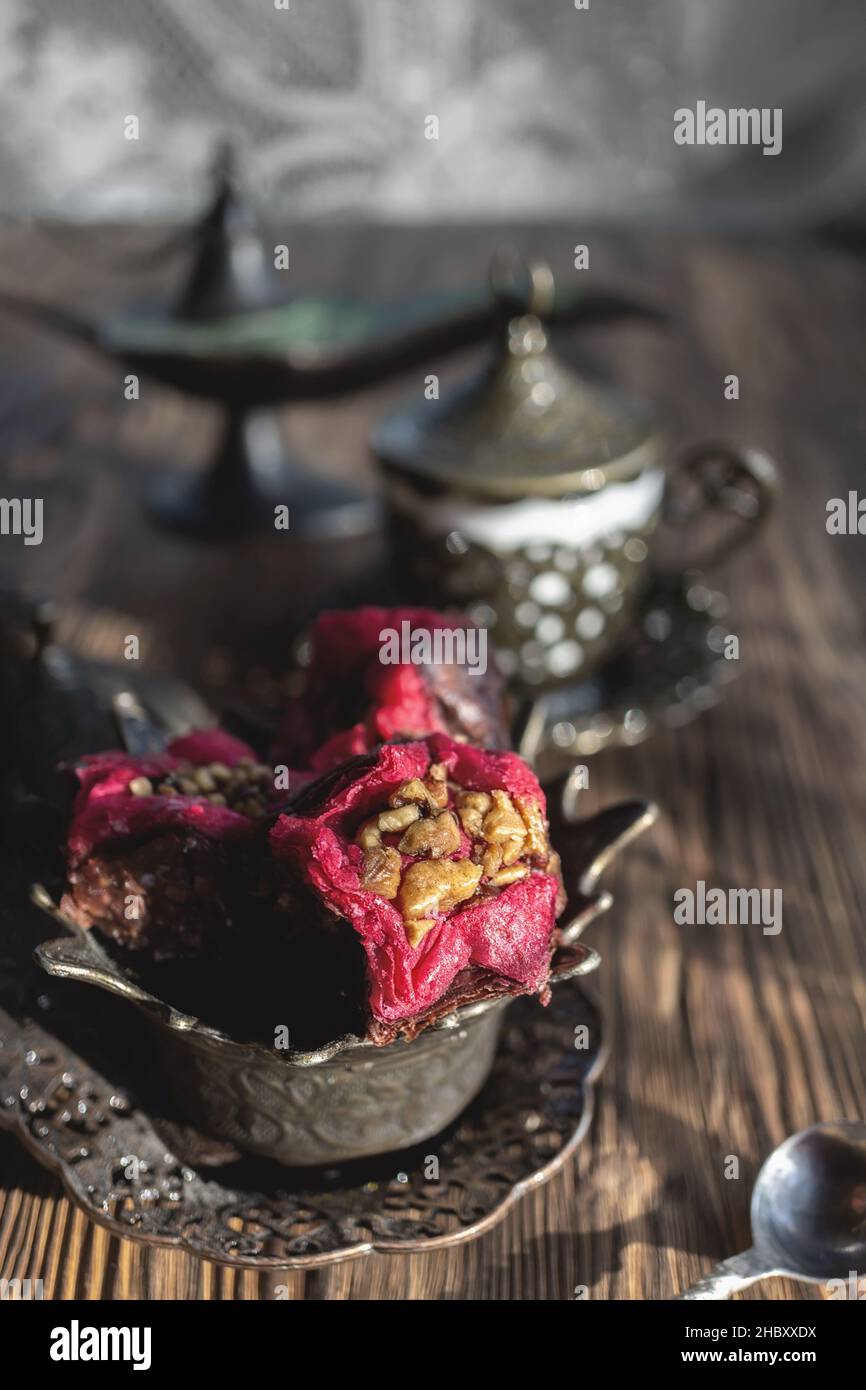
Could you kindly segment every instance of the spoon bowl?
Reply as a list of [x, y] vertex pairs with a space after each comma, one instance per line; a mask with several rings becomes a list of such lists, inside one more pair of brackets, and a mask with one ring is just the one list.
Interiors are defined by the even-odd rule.
[[679, 1296], [683, 1299], [723, 1299], [764, 1277], [780, 1275], [815, 1283], [846, 1278], [852, 1273], [866, 1272], [866, 1123], [835, 1121], [816, 1124], [788, 1138], [767, 1158], [756, 1179], [751, 1205], [753, 1248], [718, 1264], [713, 1271]]
[[767, 1158], [756, 1180], [751, 1209], [752, 1230], [755, 1247], [776, 1254], [791, 1274], [814, 1281], [847, 1276], [851, 1270], [866, 1269], [866, 1124], [840, 1121], [815, 1125], [787, 1139]]

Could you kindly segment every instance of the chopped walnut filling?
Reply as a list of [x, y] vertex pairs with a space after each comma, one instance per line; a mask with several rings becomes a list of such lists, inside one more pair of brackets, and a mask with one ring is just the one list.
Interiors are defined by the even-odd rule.
[[428, 807], [432, 809], [444, 810], [448, 804], [447, 772], [442, 764], [435, 764], [430, 767], [427, 777], [423, 780], [414, 778], [403, 783], [389, 798], [389, 805], [396, 807], [402, 806], [408, 803], [416, 803], [423, 807]]
[[457, 807], [461, 822], [466, 833], [471, 838], [481, 837], [484, 818], [492, 804], [492, 799], [487, 793], [466, 791], [459, 795], [457, 799]]
[[491, 793], [493, 805], [484, 817], [482, 828], [482, 838], [488, 845], [501, 850], [503, 864], [507, 866], [516, 862], [523, 852], [527, 831], [523, 820], [506, 792], [496, 789]]
[[416, 946], [436, 923], [434, 914], [445, 913], [474, 896], [482, 875], [481, 867], [468, 859], [442, 861], [416, 860], [405, 870], [396, 899], [403, 916], [410, 944]]
[[377, 819], [377, 826], [380, 833], [396, 832], [401, 830], [418, 820], [421, 814], [420, 808], [414, 804], [407, 804], [395, 809], [380, 813]]
[[546, 857], [550, 852], [547, 834], [547, 828], [538, 803], [523, 797], [515, 796], [514, 801], [526, 829], [526, 842], [524, 852], [529, 857]]
[[[388, 808], [364, 820], [354, 838], [363, 851], [362, 887], [395, 902], [403, 918], [409, 943], [416, 948], [443, 915], [479, 894], [488, 895], [527, 877], [535, 869], [555, 871], [555, 858], [548, 843], [546, 822], [537, 802], [496, 789], [489, 793], [468, 790], [447, 781], [446, 769], [440, 763], [431, 767], [425, 779], [408, 779], [390, 795]], [[462, 857], [456, 857], [468, 839], [471, 843]], [[394, 836], [394, 843], [386, 843], [383, 837]]]
[[364, 887], [390, 900], [396, 897], [401, 885], [402, 860], [399, 852], [395, 849], [379, 844], [366, 851], [364, 861]]
[[418, 820], [408, 828], [398, 844], [398, 848], [401, 853], [413, 856], [429, 856], [433, 858], [441, 858], [454, 853], [461, 847], [461, 833], [456, 819], [452, 812], [446, 810], [430, 817]]
[[273, 779], [273, 769], [250, 758], [243, 758], [231, 767], [220, 762], [197, 766], [184, 760], [169, 772], [165, 772], [155, 787], [150, 778], [143, 776], [134, 777], [127, 786], [131, 794], [140, 797], [156, 795], [203, 797], [214, 805], [223, 806], [254, 819], [267, 815], [267, 785]]

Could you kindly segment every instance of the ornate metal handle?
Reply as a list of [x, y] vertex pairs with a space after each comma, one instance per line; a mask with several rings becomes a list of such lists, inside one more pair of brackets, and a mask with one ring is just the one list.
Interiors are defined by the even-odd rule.
[[710, 513], [731, 516], [737, 523], [723, 539], [687, 561], [686, 567], [710, 568], [750, 539], [769, 514], [778, 490], [778, 474], [775, 466], [768, 456], [754, 449], [720, 443], [700, 446], [687, 455], [670, 478], [664, 520], [678, 527], [683, 527]]
[[719, 1263], [706, 1275], [677, 1296], [681, 1300], [723, 1300], [771, 1273], [762, 1257], [753, 1248]]

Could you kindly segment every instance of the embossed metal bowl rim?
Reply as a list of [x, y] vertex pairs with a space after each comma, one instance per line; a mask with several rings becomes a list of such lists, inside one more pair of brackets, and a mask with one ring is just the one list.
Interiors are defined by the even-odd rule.
[[[277, 1057], [285, 1066], [306, 1068], [328, 1062], [339, 1056], [341, 1060], [351, 1060], [358, 1053], [368, 1054], [368, 1060], [414, 1044], [432, 1034], [459, 1028], [469, 1021], [513, 999], [513, 995], [500, 995], [463, 1006], [442, 1017], [409, 1043], [400, 1038], [382, 1047], [354, 1034], [343, 1035], [316, 1049], [306, 1050], [275, 1049], [258, 1040], [239, 1040], [221, 1030], [175, 1008], [130, 980], [92, 937], [70, 922], [69, 926], [74, 936], [53, 939], [40, 944], [35, 951], [36, 960], [49, 975], [93, 985], [130, 1001], [173, 1032], [197, 1035], [245, 1056]], [[551, 986], [598, 969], [602, 957], [593, 949], [583, 946], [580, 957], [554, 968], [550, 981]]]
[[[500, 995], [460, 1007], [438, 1020], [409, 1043], [401, 1039], [380, 1047], [366, 1039], [348, 1033], [312, 1050], [277, 1050], [258, 1039], [241, 1040], [171, 1005], [130, 979], [88, 930], [84, 930], [64, 916], [41, 885], [34, 886], [33, 900], [70, 934], [41, 943], [35, 950], [36, 961], [52, 977], [72, 979], [101, 988], [133, 1003], [171, 1032], [196, 1035], [244, 1057], [278, 1058], [283, 1065], [304, 1068], [328, 1063], [338, 1056], [346, 1062], [361, 1053], [368, 1060], [416, 1045], [431, 1034], [452, 1030], [513, 997]], [[594, 890], [599, 877], [614, 855], [656, 820], [658, 812], [654, 803], [633, 802], [616, 804], [581, 824], [587, 828], [602, 825], [593, 854], [585, 865], [570, 865], [564, 856], [563, 865], [566, 881], [577, 881], [585, 903], [560, 932], [563, 949], [579, 952], [579, 958], [564, 959], [551, 973], [551, 986], [594, 971], [602, 961], [597, 951], [578, 943], [578, 937], [592, 920], [609, 909], [613, 900], [609, 893]], [[565, 824], [576, 825], [579, 790], [579, 769], [573, 769], [564, 781], [559, 802]], [[604, 835], [603, 825], [610, 823], [610, 834]]]

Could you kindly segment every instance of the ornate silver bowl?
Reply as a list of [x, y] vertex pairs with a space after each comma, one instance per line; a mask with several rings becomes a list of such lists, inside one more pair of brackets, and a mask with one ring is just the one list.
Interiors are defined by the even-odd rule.
[[[188, 1122], [242, 1150], [292, 1166], [325, 1165], [406, 1148], [444, 1130], [480, 1091], [490, 1073], [509, 996], [498, 996], [458, 1008], [412, 1041], [377, 1047], [353, 1034], [341, 1037], [314, 1051], [279, 1051], [261, 1042], [236, 1039], [145, 990], [103, 947], [94, 934], [69, 923], [40, 888], [34, 898], [70, 933], [39, 945], [36, 960], [50, 975], [94, 985], [130, 1003], [143, 1018], [163, 1075]], [[597, 953], [577, 940], [588, 923], [611, 906], [612, 897], [596, 885], [610, 858], [656, 819], [656, 808], [641, 802], [622, 803], [581, 822], [577, 818], [578, 781], [572, 772], [551, 802], [554, 840], [560, 851], [569, 899], [553, 964], [552, 986], [595, 970], [601, 961]]]

